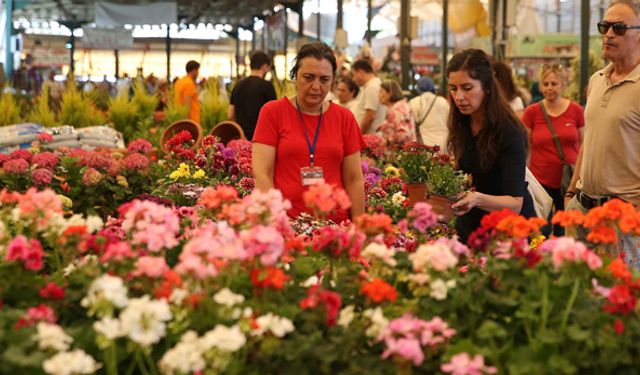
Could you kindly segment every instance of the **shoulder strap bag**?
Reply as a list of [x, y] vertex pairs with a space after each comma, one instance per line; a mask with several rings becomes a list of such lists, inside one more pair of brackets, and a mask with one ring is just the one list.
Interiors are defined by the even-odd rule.
[[565, 162], [565, 155], [562, 148], [559, 138], [553, 127], [545, 107], [542, 100], [539, 103], [548, 127], [551, 133], [559, 156], [563, 165], [562, 169], [561, 186], [561, 192], [564, 197], [573, 175], [573, 166]]
[[427, 111], [423, 117], [422, 116], [421, 120], [415, 123], [416, 131], [416, 135], [419, 143], [423, 144], [423, 140], [420, 129], [420, 125], [424, 122], [430, 113], [437, 99], [437, 95], [434, 94], [434, 97]]

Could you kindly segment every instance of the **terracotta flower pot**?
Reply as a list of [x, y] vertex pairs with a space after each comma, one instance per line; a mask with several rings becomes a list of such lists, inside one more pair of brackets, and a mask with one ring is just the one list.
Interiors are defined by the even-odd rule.
[[423, 202], [426, 200], [427, 186], [425, 183], [408, 183], [407, 186], [408, 190], [409, 206], [412, 207], [418, 202]]
[[160, 141], [160, 146], [163, 152], [166, 152], [166, 142], [181, 131], [186, 130], [190, 132], [194, 142], [190, 149], [195, 150], [200, 144], [203, 138], [202, 129], [200, 125], [190, 120], [179, 120], [169, 125], [163, 132]]
[[235, 122], [231, 121], [224, 121], [214, 126], [210, 134], [217, 137], [226, 146], [230, 141], [238, 139], [242, 140], [246, 139], [244, 132], [240, 125]]
[[427, 196], [425, 201], [431, 205], [434, 212], [440, 216], [439, 221], [446, 223], [450, 222], [453, 216], [453, 212], [451, 206], [454, 202], [454, 201], [445, 196], [430, 193]]

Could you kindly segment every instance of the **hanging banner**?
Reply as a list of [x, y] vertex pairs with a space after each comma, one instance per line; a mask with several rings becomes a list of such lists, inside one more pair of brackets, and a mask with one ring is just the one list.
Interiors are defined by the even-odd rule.
[[140, 5], [128, 5], [118, 4], [101, 1], [95, 1], [95, 22], [98, 27], [122, 27], [126, 24], [132, 25], [155, 24], [168, 24], [177, 22], [177, 2], [162, 2]]
[[133, 40], [132, 31], [124, 29], [83, 28], [82, 44], [84, 48], [116, 49], [129, 49], [133, 47]]
[[284, 33], [285, 21], [285, 14], [284, 10], [278, 12], [271, 16], [267, 17], [266, 21], [267, 23], [267, 34], [268, 38], [267, 47], [269, 51], [283, 52], [285, 47]]

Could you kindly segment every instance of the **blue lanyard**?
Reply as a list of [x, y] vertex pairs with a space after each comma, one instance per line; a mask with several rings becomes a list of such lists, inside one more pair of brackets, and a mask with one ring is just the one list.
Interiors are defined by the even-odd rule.
[[316, 131], [314, 138], [313, 144], [311, 144], [306, 128], [305, 123], [299, 104], [297, 96], [295, 98], [297, 110], [301, 121], [301, 124], [310, 153], [310, 166], [313, 167], [314, 165], [314, 156], [318, 138], [320, 131], [321, 123], [323, 114], [321, 105], [320, 113], [317, 126]]

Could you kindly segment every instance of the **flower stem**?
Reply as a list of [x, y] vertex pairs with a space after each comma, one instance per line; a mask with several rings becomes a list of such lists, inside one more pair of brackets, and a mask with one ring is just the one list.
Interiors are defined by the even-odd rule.
[[112, 341], [107, 349], [105, 349], [105, 356], [107, 364], [106, 369], [108, 375], [118, 375], [117, 362], [117, 355], [115, 342]]
[[151, 356], [149, 352], [145, 351], [144, 353], [144, 357], [147, 361], [148, 367], [149, 365], [149, 370], [151, 374], [156, 375], [158, 374], [158, 372]]
[[548, 279], [547, 274], [543, 274], [541, 279], [542, 287], [541, 313], [541, 321], [539, 331], [540, 333], [545, 332], [548, 319], [549, 311], [548, 288], [549, 290]]
[[576, 279], [573, 286], [571, 294], [564, 312], [561, 324], [561, 332], [564, 332], [569, 316], [575, 302], [579, 288], [580, 280]]

